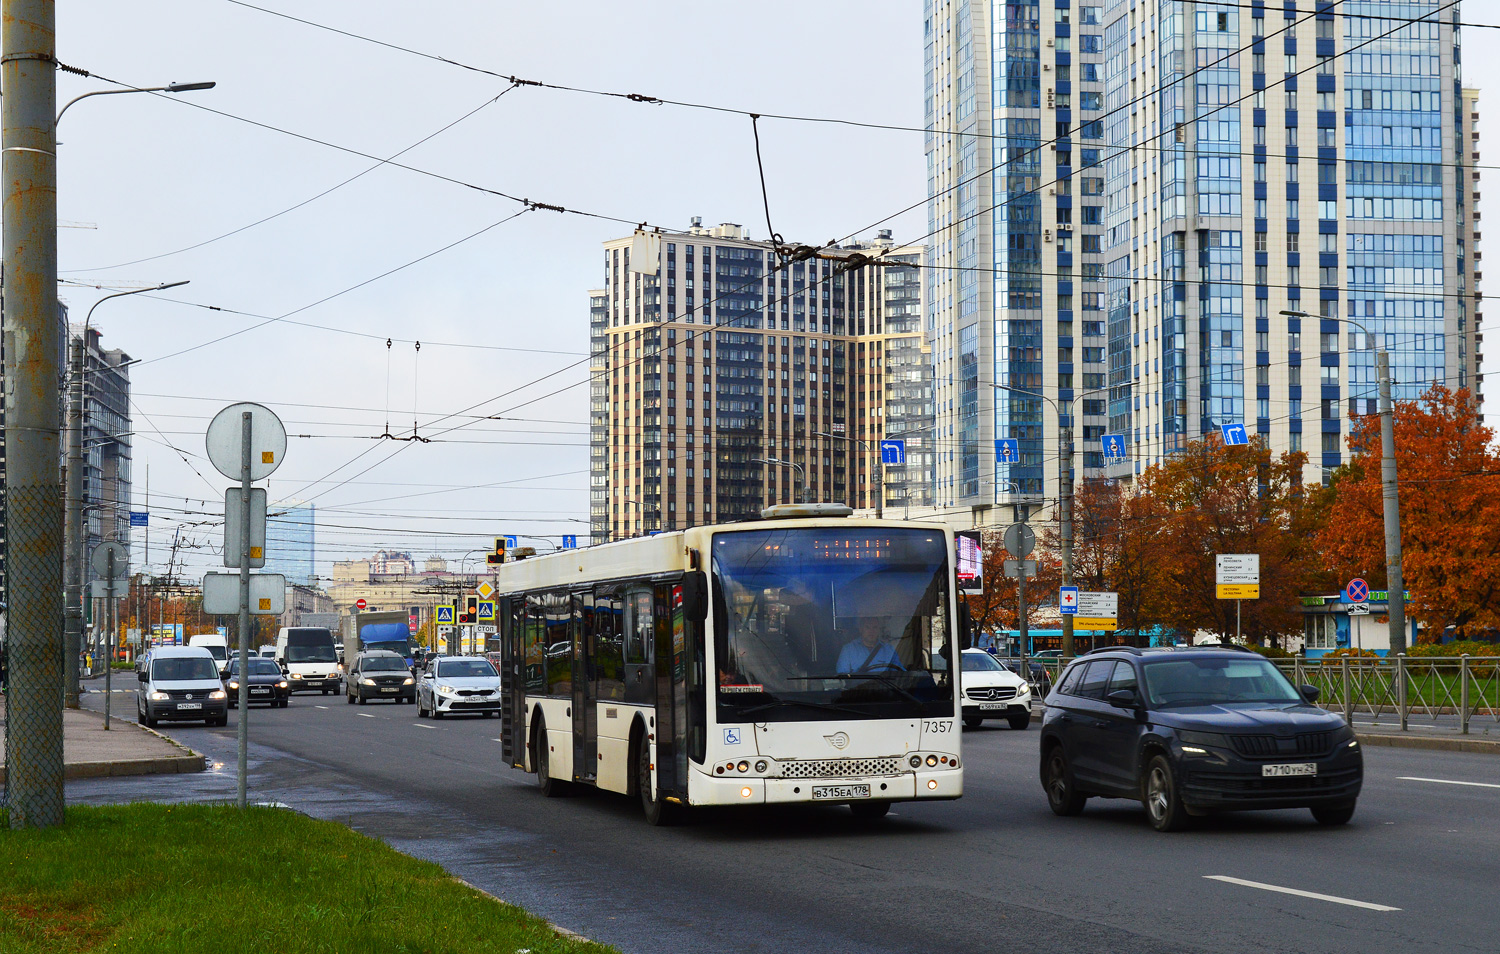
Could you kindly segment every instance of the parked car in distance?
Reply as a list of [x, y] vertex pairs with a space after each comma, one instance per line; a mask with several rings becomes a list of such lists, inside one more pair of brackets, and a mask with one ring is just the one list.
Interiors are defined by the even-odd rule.
[[276, 648], [274, 644], [260, 646], [257, 651], [257, 655], [262, 658], [268, 658], [274, 661]]
[[1051, 808], [1057, 815], [1077, 815], [1091, 796], [1142, 800], [1151, 825], [1162, 832], [1184, 828], [1192, 816], [1218, 811], [1309, 808], [1319, 825], [1342, 825], [1353, 816], [1363, 777], [1362, 755], [1353, 730], [1341, 716], [1315, 706], [1316, 687], [1294, 687], [1268, 660], [1242, 647], [1195, 647], [1144, 649], [1114, 647], [1091, 652], [1071, 662], [1048, 697], [1041, 733], [1040, 776]]
[[204, 721], [209, 725], [227, 725], [227, 695], [221, 683], [217, 662], [207, 649], [199, 647], [172, 647], [153, 648], [145, 668], [137, 675], [140, 683], [137, 693], [138, 719], [143, 725], [156, 726], [160, 720]]
[[392, 651], [376, 650], [358, 654], [351, 663], [346, 682], [346, 701], [351, 704], [364, 704], [371, 699], [387, 699], [400, 703], [414, 702], [416, 698], [415, 681], [404, 656]]
[[1013, 729], [1022, 730], [1027, 728], [1031, 720], [1031, 697], [1029, 685], [1023, 677], [1004, 666], [985, 650], [969, 649], [961, 653], [962, 716], [965, 727], [976, 728], [987, 718], [1006, 718]]
[[[289, 683], [285, 675], [273, 659], [252, 656], [248, 661], [248, 702], [252, 704], [261, 703], [283, 708], [288, 706], [290, 694]], [[224, 687], [227, 693], [230, 708], [238, 707], [239, 679], [239, 661], [237, 656], [230, 659], [223, 676]]]
[[501, 711], [500, 677], [493, 665], [483, 657], [452, 656], [434, 659], [417, 683], [417, 714], [419, 718], [429, 714], [436, 718], [441, 718], [448, 714], [463, 712], [481, 712], [485, 717]]

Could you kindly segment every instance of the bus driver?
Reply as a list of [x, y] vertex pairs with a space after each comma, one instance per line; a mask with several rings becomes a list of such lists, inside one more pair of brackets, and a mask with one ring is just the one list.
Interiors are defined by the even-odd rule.
[[862, 673], [904, 669], [898, 658], [894, 646], [882, 639], [884, 626], [881, 617], [865, 616], [856, 619], [856, 638], [848, 642], [842, 649], [838, 658], [836, 672], [841, 673]]

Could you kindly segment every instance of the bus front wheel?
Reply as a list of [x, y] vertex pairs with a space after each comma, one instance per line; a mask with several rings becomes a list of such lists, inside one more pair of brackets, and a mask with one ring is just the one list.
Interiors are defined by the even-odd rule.
[[677, 821], [680, 815], [677, 806], [667, 802], [664, 798], [654, 793], [654, 783], [649, 741], [643, 737], [639, 737], [637, 744], [637, 787], [644, 815], [647, 823], [653, 826], [671, 825]]

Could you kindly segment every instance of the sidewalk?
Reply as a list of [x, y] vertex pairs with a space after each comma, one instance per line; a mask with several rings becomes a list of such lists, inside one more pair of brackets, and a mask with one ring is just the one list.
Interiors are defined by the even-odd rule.
[[[203, 756], [137, 724], [134, 719], [111, 718], [110, 730], [105, 730], [102, 714], [86, 710], [63, 709], [64, 772], [67, 779], [191, 772], [201, 771], [206, 767]], [[5, 698], [0, 696], [0, 784], [5, 783], [4, 748], [7, 717]]]

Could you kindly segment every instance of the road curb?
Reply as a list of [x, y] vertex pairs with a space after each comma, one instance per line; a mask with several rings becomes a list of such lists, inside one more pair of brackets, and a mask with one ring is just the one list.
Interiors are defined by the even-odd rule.
[[[592, 939], [566, 928], [525, 909], [520, 909], [531, 915], [540, 918], [553, 931], [560, 937], [579, 942], [592, 942]], [[471, 883], [464, 879], [450, 873], [450, 877], [459, 883], [497, 902], [514, 908], [519, 907]]]
[[1385, 733], [1369, 733], [1357, 732], [1357, 737], [1362, 745], [1415, 749], [1477, 753], [1500, 755], [1500, 741], [1489, 741], [1470, 738], [1438, 737], [1397, 735]]

